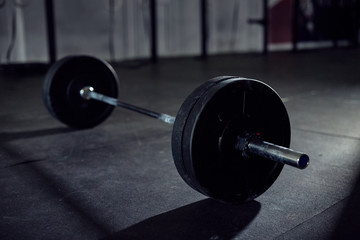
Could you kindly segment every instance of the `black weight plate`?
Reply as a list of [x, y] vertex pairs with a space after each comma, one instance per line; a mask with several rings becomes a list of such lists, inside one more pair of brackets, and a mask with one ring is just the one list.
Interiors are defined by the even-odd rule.
[[175, 165], [180, 175], [184, 180], [187, 184], [194, 188], [195, 188], [191, 179], [186, 172], [183, 160], [182, 153], [182, 142], [184, 129], [190, 113], [192, 109], [198, 100], [203, 94], [205, 92], [214, 85], [220, 82], [234, 77], [230, 76], [219, 76], [221, 77], [216, 77], [212, 79], [205, 82], [197, 88], [186, 98], [178, 112], [176, 118], [173, 128], [172, 135], [172, 153]]
[[116, 74], [112, 67], [106, 62], [97, 58], [89, 56], [70, 56], [62, 59], [54, 64], [46, 74], [43, 89], [43, 98], [46, 106], [50, 113], [57, 119], [72, 128], [79, 129], [91, 128], [101, 123], [110, 115], [115, 107], [95, 100], [85, 100], [80, 95], [80, 90], [86, 86], [92, 86], [95, 91], [114, 98], [118, 97], [118, 79]]
[[190, 110], [187, 105], [180, 107], [190, 111], [177, 117], [174, 128], [176, 128], [177, 122], [184, 122], [182, 118], [186, 118], [181, 137], [181, 141], [173, 139], [173, 148], [181, 148], [182, 155], [174, 156], [180, 174], [184, 174], [183, 178], [190, 186], [202, 193], [216, 199], [227, 202], [238, 203], [254, 199], [268, 189], [276, 179], [283, 168], [283, 164], [256, 157], [250, 159], [242, 157], [240, 153], [234, 149], [237, 142], [237, 137], [247, 133], [259, 133], [264, 140], [286, 147], [290, 145], [290, 124], [286, 109], [280, 98], [274, 90], [265, 84], [255, 80], [246, 79], [234, 77], [220, 81], [203, 91], [201, 95]]

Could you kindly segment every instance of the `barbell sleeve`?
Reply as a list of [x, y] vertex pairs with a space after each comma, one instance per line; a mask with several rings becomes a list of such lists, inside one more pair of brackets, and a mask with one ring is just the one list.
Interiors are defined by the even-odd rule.
[[252, 139], [248, 142], [246, 151], [254, 155], [285, 164], [301, 169], [305, 169], [308, 165], [310, 160], [308, 155], [304, 153], [298, 152], [291, 149], [287, 148], [267, 142], [260, 139], [254, 138], [256, 139]]

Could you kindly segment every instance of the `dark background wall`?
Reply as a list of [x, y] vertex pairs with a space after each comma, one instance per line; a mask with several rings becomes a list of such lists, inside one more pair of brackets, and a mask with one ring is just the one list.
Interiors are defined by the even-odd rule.
[[[298, 40], [306, 40], [300, 46], [310, 47], [331, 46], [334, 37], [333, 33], [340, 30], [349, 32], [358, 27], [358, 22], [356, 8], [351, 6], [356, 4], [357, 0], [297, 0], [208, 0], [207, 16], [208, 28], [208, 54], [216, 54], [246, 52], [260, 52], [263, 48], [264, 31], [260, 24], [249, 24], [249, 19], [262, 19], [264, 2], [268, 4], [269, 28], [269, 50], [291, 50], [293, 38], [293, 20], [296, 19]], [[150, 57], [150, 23], [149, 0], [53, 0], [54, 4], [56, 43], [57, 57], [73, 54], [88, 54], [111, 60], [123, 60]], [[46, 30], [45, 0], [0, 0], [0, 63], [43, 61], [48, 61]], [[157, 12], [157, 36], [158, 52], [160, 56], [191, 56], [200, 54], [201, 48], [201, 29], [200, 6], [201, 0], [157, 0], [156, 8]], [[297, 3], [299, 12], [295, 17], [293, 12]], [[338, 24], [341, 20], [345, 20], [345, 25]]]
[[[96, 55], [103, 58], [109, 58], [109, 34], [113, 31], [114, 54], [116, 59], [128, 59], [149, 56], [149, 51], [150, 18], [149, 13], [149, 0], [114, 0], [114, 17], [111, 22], [110, 15], [109, 0], [79, 0], [75, 1], [69, 0], [54, 0], [58, 56], [81, 53]], [[261, 16], [261, 1], [241, 0], [229, 0], [219, 1], [211, 0], [209, 4], [209, 28], [210, 32], [209, 49], [210, 53], [219, 53], [237, 51], [257, 51], [261, 49], [261, 29], [257, 26], [247, 24], [247, 19], [251, 16]], [[0, 10], [0, 45], [1, 63], [7, 62], [6, 53], [10, 44], [13, 24], [16, 28], [16, 41], [11, 55], [10, 62], [25, 61], [47, 61], [46, 33], [44, 0], [24, 0], [24, 7], [15, 7], [14, 1], [7, 0], [5, 5]], [[161, 56], [195, 55], [200, 53], [200, 13], [199, 1], [189, 0], [157, 0], [158, 22], [158, 51]], [[14, 25], [14, 14], [16, 20]]]

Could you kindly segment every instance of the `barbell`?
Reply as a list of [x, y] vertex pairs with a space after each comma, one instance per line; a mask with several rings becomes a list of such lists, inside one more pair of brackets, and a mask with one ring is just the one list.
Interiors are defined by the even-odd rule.
[[289, 149], [291, 129], [287, 111], [279, 95], [268, 85], [258, 80], [229, 76], [217, 77], [205, 82], [193, 91], [186, 99], [175, 117], [164, 113], [160, 113], [126, 103], [118, 100], [118, 78], [113, 68], [106, 61], [90, 56], [70, 56], [62, 59], [54, 64], [46, 74], [43, 89], [43, 99], [48, 110], [55, 118], [72, 128], [79, 129], [92, 128], [104, 121], [111, 113], [116, 106], [137, 112], [173, 125], [171, 144], [174, 162], [180, 175], [187, 184], [197, 191], [210, 197], [224, 202], [239, 203], [252, 200], [266, 191], [275, 181], [286, 164], [301, 169], [307, 168], [310, 159], [307, 154]]

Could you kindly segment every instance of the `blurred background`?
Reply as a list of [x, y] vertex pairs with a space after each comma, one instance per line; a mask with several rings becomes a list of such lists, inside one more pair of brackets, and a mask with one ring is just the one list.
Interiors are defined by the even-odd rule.
[[159, 57], [195, 56], [199, 55], [272, 51], [354, 46], [358, 45], [359, 9], [359, 1], [352, 0], [187, 0], [60, 0], [0, 0], [0, 64], [40, 62], [46, 63], [70, 54], [87, 54], [114, 61]]

